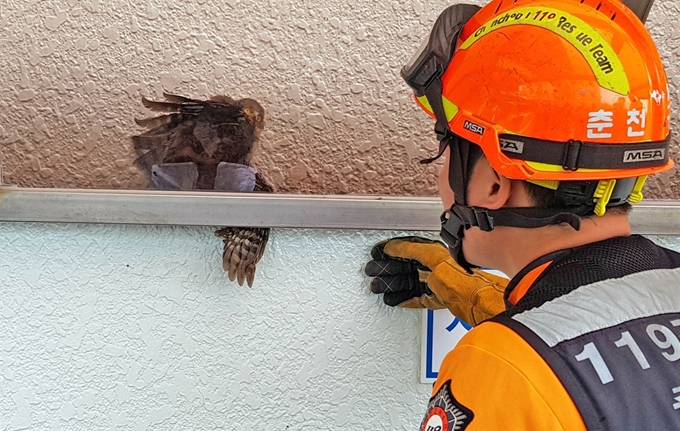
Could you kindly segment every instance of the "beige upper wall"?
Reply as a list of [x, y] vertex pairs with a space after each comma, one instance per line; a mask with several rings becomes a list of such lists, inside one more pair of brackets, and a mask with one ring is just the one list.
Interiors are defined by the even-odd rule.
[[[132, 165], [133, 157], [129, 137], [139, 131], [132, 118], [147, 115], [140, 102], [141, 95], [159, 98], [163, 90], [193, 97], [206, 97], [216, 94], [256, 98], [266, 107], [268, 119], [256, 164], [283, 192], [435, 195], [435, 167], [424, 168], [416, 162], [437, 147], [431, 133], [433, 124], [414, 106], [409, 89], [399, 76], [401, 66], [419, 44], [440, 11], [450, 3], [445, 1], [387, 1], [365, 2], [354, 0], [323, 2], [295, 0], [198, 0], [190, 2], [181, 0], [4, 0], [0, 9], [1, 36], [0, 133], [5, 181], [23, 186], [115, 188], [140, 188], [146, 184]], [[657, 0], [647, 22], [668, 70], [674, 107], [678, 106], [680, 35], [675, 29], [675, 18], [680, 14], [680, 0]], [[648, 183], [647, 196], [680, 198], [680, 176], [675, 170]], [[676, 131], [680, 125], [676, 107], [672, 117]], [[677, 133], [673, 141], [673, 153], [677, 153], [680, 142]]]

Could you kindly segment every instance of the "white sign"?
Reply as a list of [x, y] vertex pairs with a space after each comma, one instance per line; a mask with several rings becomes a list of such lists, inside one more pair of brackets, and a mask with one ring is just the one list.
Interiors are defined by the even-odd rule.
[[[469, 325], [452, 314], [447, 309], [439, 310], [430, 310], [424, 309], [422, 317], [421, 369], [421, 383], [433, 383], [436, 379], [442, 362], [444, 358], [455, 346], [459, 341], [470, 329]], [[489, 273], [504, 277], [506, 275], [498, 271], [484, 269]]]
[[467, 332], [470, 328], [470, 326], [458, 318], [453, 315], [446, 309], [438, 310], [431, 310], [425, 309], [423, 312], [423, 329], [421, 358], [421, 383], [432, 383], [436, 380], [440, 366], [446, 354], [452, 350], [458, 342]]

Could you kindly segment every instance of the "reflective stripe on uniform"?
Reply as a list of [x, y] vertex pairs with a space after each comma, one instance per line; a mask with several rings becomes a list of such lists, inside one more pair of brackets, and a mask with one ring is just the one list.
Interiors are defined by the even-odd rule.
[[680, 312], [680, 268], [644, 271], [616, 279], [607, 280], [582, 287], [533, 309], [514, 315], [513, 319], [523, 324], [542, 339], [549, 347], [553, 347], [562, 341], [572, 339], [584, 334], [596, 331], [632, 320], [667, 313]]

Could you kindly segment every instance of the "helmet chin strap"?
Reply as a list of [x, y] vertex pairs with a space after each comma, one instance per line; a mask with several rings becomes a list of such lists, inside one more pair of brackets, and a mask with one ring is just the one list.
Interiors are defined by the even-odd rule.
[[592, 212], [592, 206], [582, 205], [576, 207], [555, 209], [549, 208], [504, 208], [495, 210], [479, 207], [472, 207], [460, 204], [454, 203], [450, 209], [442, 213], [441, 218], [442, 229], [439, 234], [448, 247], [452, 256], [460, 266], [470, 273], [475, 266], [467, 261], [462, 250], [462, 241], [466, 230], [476, 226], [481, 230], [487, 232], [491, 231], [497, 226], [504, 226], [526, 228], [533, 228], [566, 223], [576, 230], [580, 230], [582, 216]]
[[470, 145], [476, 145], [456, 136], [452, 136], [446, 144], [450, 147], [449, 168], [449, 183], [455, 194], [455, 201], [449, 210], [444, 211], [441, 217], [442, 228], [440, 234], [454, 260], [470, 274], [475, 266], [467, 261], [462, 250], [462, 241], [466, 231], [472, 227], [477, 227], [486, 232], [493, 230], [497, 226], [504, 226], [526, 228], [533, 228], [566, 223], [576, 230], [580, 230], [581, 222], [581, 216], [591, 213], [594, 205], [582, 205], [560, 208], [537, 208], [533, 207], [513, 208], [503, 208], [496, 210], [466, 205], [467, 180], [477, 160], [470, 160]]
[[467, 261], [462, 250], [462, 240], [466, 230], [473, 226], [479, 226], [488, 231], [494, 228], [494, 220], [482, 217], [478, 219], [474, 209], [466, 206], [467, 179], [471, 175], [475, 161], [471, 160], [470, 153], [470, 142], [455, 135], [450, 135], [445, 143], [449, 148], [449, 179], [449, 184], [453, 191], [455, 201], [449, 210], [443, 212], [441, 216], [441, 226], [440, 236], [448, 248], [451, 255], [457, 263], [470, 274], [475, 266]]

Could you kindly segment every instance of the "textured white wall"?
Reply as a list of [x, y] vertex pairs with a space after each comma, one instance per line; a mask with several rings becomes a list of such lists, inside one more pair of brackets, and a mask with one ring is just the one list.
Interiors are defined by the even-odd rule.
[[[71, 225], [2, 223], [0, 233], [0, 430], [251, 430], [416, 430], [424, 412], [431, 386], [419, 384], [420, 312], [385, 307], [378, 296], [369, 293], [361, 268], [373, 243], [398, 233], [368, 231], [274, 230], [252, 290], [229, 282], [220, 266], [221, 243], [208, 228]], [[652, 238], [667, 246], [680, 251], [680, 237]]]
[[431, 386], [419, 384], [420, 312], [389, 308], [367, 290], [367, 279], [360, 273], [372, 244], [396, 233], [301, 230], [274, 230], [252, 290], [229, 282], [221, 267], [221, 241], [207, 228], [26, 224], [0, 223], [0, 430], [254, 430], [414, 430], [423, 417]]
[[[436, 148], [431, 121], [417, 109], [399, 72], [450, 0], [357, 1], [256, 0], [2, 0], [0, 12], [0, 137], [7, 181], [25, 186], [135, 188], [145, 185], [133, 165], [129, 137], [139, 131], [132, 118], [147, 115], [139, 102], [142, 95], [159, 98], [164, 90], [199, 97], [223, 93], [237, 97], [249, 96], [263, 102], [268, 118], [261, 149], [254, 162], [281, 191], [315, 193], [435, 194], [434, 166], [425, 168], [416, 162]], [[680, 81], [680, 32], [676, 31], [680, 2], [676, 0], [657, 0], [648, 22], [669, 72], [673, 103], [677, 106]], [[649, 196], [680, 198], [680, 175], [673, 171], [648, 182]], [[679, 138], [676, 132], [672, 152], [678, 154]], [[677, 110], [672, 117], [674, 128], [680, 126]]]

